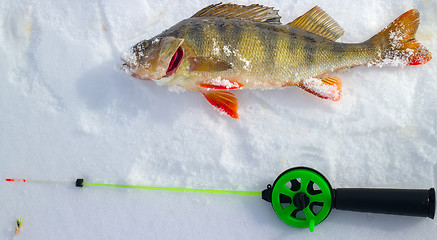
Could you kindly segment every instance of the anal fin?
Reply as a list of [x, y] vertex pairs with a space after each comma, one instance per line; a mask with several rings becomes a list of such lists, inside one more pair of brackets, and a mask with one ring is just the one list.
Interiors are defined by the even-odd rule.
[[324, 99], [329, 99], [335, 101], [340, 100], [342, 95], [342, 83], [340, 79], [336, 77], [332, 77], [328, 76], [329, 77], [324, 77], [320, 79], [318, 78], [312, 78], [303, 80], [297, 85], [306, 91]]
[[208, 91], [202, 91], [202, 93], [208, 101], [210, 103], [216, 108], [220, 111], [225, 113], [230, 116], [236, 119], [240, 118], [237, 112], [238, 110], [238, 101], [234, 94], [228, 91], [220, 90], [210, 90]]

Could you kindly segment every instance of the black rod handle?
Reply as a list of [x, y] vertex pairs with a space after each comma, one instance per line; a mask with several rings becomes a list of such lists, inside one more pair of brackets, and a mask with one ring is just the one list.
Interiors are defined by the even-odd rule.
[[425, 217], [434, 218], [435, 212], [435, 188], [417, 190], [413, 189], [380, 189], [358, 188], [341, 188], [337, 189], [333, 189], [333, 207], [337, 209], [353, 211], [390, 214]]

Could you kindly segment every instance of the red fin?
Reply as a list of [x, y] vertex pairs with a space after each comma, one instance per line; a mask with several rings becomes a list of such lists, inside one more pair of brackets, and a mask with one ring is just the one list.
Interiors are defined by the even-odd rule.
[[[384, 52], [382, 54], [381, 58], [376, 63], [385, 59], [392, 60], [402, 60], [404, 65], [418, 65], [426, 63], [432, 59], [431, 53], [414, 38], [420, 21], [419, 18], [419, 13], [417, 9], [413, 9], [406, 12], [399, 17], [379, 33], [369, 40], [378, 43], [382, 43]], [[394, 62], [395, 65], [399, 65], [399, 63]]]
[[216, 90], [210, 90], [212, 91], [208, 91], [202, 92], [202, 93], [208, 101], [210, 103], [219, 110], [225, 113], [234, 118], [238, 119], [239, 117], [238, 112], [237, 114], [238, 108], [238, 103], [237, 99], [234, 94], [233, 94], [228, 91]]
[[337, 101], [341, 99], [342, 93], [342, 83], [340, 79], [335, 77], [325, 77], [321, 79], [315, 78], [314, 78], [303, 80], [300, 82], [298, 86], [306, 91], [324, 99], [329, 99], [335, 101]]
[[223, 79], [219, 77], [220, 78], [210, 80], [204, 83], [199, 84], [199, 86], [203, 88], [214, 89], [225, 89], [223, 90], [230, 89], [238, 89], [244, 86], [244, 84], [240, 83], [239, 82], [227, 79]]

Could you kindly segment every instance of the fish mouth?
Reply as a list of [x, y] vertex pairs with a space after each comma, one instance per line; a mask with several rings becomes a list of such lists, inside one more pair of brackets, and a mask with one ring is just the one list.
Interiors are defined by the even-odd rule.
[[132, 68], [130, 64], [126, 62], [124, 62], [121, 67], [122, 70], [129, 74], [133, 77], [144, 80], [151, 80], [153, 79], [142, 76], [137, 73], [133, 71], [132, 72]]
[[176, 72], [180, 65], [181, 64], [184, 53], [181, 47], [178, 47], [178, 48], [172, 57], [168, 68], [164, 77], [169, 77], [173, 75]]
[[121, 65], [121, 69], [125, 71], [128, 71], [129, 67], [130, 68], [128, 64], [124, 59], [123, 61], [125, 62]]

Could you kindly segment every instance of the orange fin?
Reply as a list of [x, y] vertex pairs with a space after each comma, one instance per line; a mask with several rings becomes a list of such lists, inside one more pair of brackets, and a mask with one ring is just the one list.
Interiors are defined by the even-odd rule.
[[212, 90], [203, 92], [202, 93], [208, 101], [210, 103], [219, 110], [236, 119], [240, 118], [239, 117], [238, 112], [237, 114], [238, 108], [238, 101], [234, 94], [228, 91], [218, 90]]
[[225, 61], [218, 59], [214, 57], [203, 57], [200, 56], [196, 57], [192, 57], [188, 58], [189, 64], [190, 62], [190, 66], [189, 70], [192, 71], [217, 72], [224, 71], [228, 69], [232, 68], [232, 64], [229, 63]]
[[414, 9], [406, 12], [399, 17], [379, 33], [370, 39], [369, 42], [378, 43], [383, 44], [383, 50], [381, 54], [381, 58], [376, 60], [374, 64], [384, 63], [392, 65], [418, 65], [426, 63], [432, 59], [431, 53], [421, 44], [415, 39], [415, 34], [420, 22], [418, 10]]
[[216, 90], [223, 89], [223, 90], [230, 89], [238, 89], [244, 86], [244, 84], [238, 82], [233, 80], [219, 77], [214, 79], [213, 79], [200, 84], [198, 85], [203, 88], [214, 89], [218, 89]]
[[340, 79], [336, 77], [329, 77], [329, 76], [321, 79], [315, 78], [306, 79], [301, 81], [298, 86], [306, 91], [324, 99], [329, 99], [335, 101], [340, 100], [342, 95], [342, 83]]

